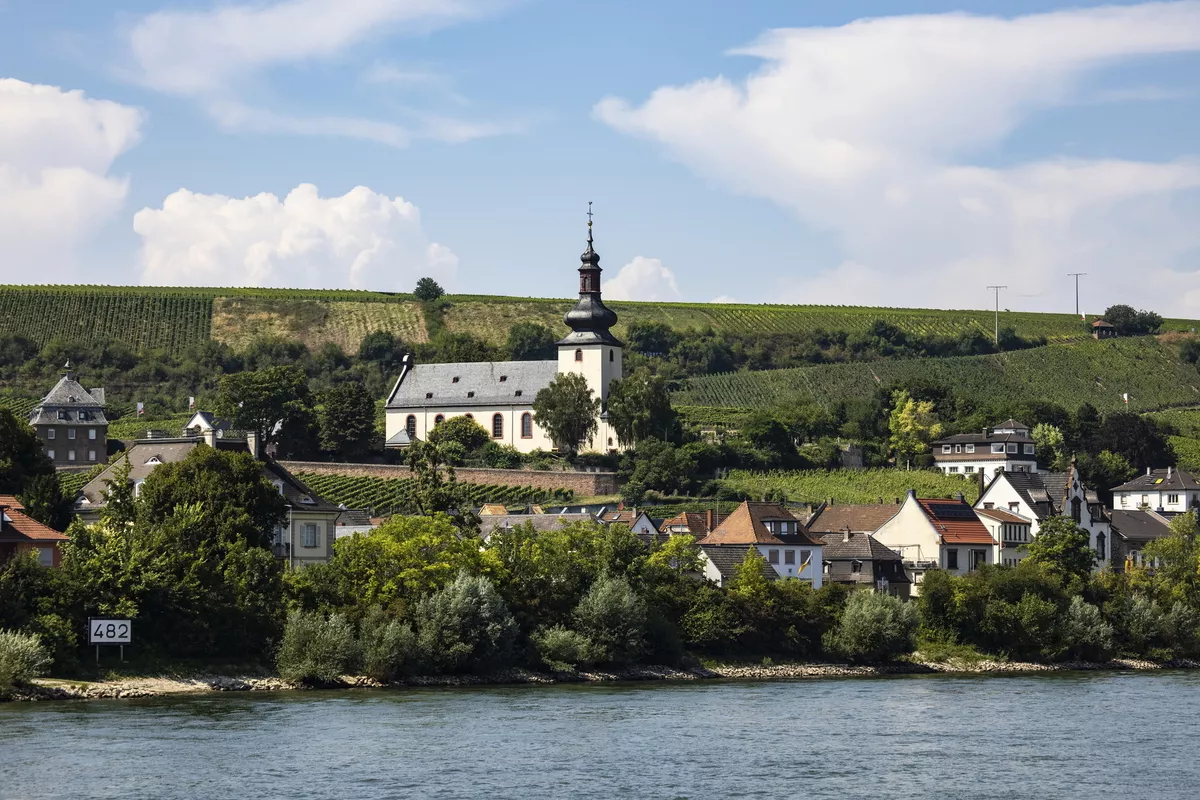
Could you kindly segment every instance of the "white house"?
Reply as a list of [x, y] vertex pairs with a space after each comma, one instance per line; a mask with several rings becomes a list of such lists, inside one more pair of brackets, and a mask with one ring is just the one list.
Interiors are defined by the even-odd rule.
[[916, 592], [927, 570], [940, 568], [957, 575], [963, 575], [985, 564], [995, 564], [999, 555], [999, 543], [988, 531], [970, 505], [960, 496], [954, 499], [918, 499], [914, 490], [910, 490], [898, 513], [875, 530], [874, 539], [900, 554]]
[[944, 473], [971, 475], [980, 472], [990, 475], [999, 470], [1019, 472], [1037, 472], [1034, 442], [1030, 435], [1029, 427], [1010, 418], [994, 428], [976, 433], [959, 434], [940, 439], [932, 443], [932, 450], [935, 466]]
[[523, 452], [553, 449], [549, 437], [533, 420], [533, 403], [538, 393], [562, 373], [583, 374], [594, 395], [602, 401], [597, 433], [583, 446], [584, 450], [613, 452], [620, 448], [607, 419], [607, 401], [612, 383], [623, 378], [623, 344], [610, 333], [618, 315], [602, 303], [599, 255], [594, 251], [590, 220], [587, 247], [581, 258], [579, 300], [563, 319], [571, 331], [558, 342], [558, 359], [545, 361], [438, 364], [415, 364], [410, 355], [403, 360], [401, 372], [386, 402], [386, 447], [403, 449], [415, 440], [424, 440], [433, 427], [451, 416], [464, 415], [472, 418], [488, 431], [494, 440]]
[[[1111, 522], [1097, 495], [1082, 483], [1073, 464], [1065, 473], [1000, 472], [984, 490], [975, 507], [981, 511], [996, 509], [1007, 511], [1029, 522], [1029, 539], [1036, 538], [1041, 523], [1054, 516], [1067, 516], [1089, 533], [1090, 545], [1097, 555], [1097, 569], [1110, 563], [1112, 545]], [[1013, 556], [1020, 561], [1021, 554]]]
[[1113, 489], [1113, 509], [1118, 510], [1133, 510], [1142, 509], [1165, 512], [1184, 512], [1200, 508], [1200, 483], [1193, 474], [1169, 467], [1164, 470], [1147, 470], [1146, 474], [1138, 477]]
[[1000, 544], [1000, 550], [997, 562], [1006, 566], [1014, 566], [1026, 556], [1023, 547], [1031, 541], [1031, 532], [1032, 520], [1006, 510], [997, 508], [975, 508], [976, 513], [987, 530]]
[[766, 561], [765, 574], [772, 578], [793, 578], [811, 582], [814, 589], [822, 585], [823, 541], [808, 534], [803, 524], [784, 507], [775, 503], [744, 502], [699, 542], [706, 578], [720, 585], [731, 579], [751, 548], [755, 548]]

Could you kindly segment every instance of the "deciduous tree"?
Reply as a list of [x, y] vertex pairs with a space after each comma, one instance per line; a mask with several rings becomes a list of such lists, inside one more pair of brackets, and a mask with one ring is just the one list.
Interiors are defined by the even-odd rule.
[[1090, 537], [1087, 531], [1077, 526], [1069, 517], [1052, 517], [1042, 522], [1032, 542], [1025, 546], [1030, 564], [1042, 566], [1064, 577], [1077, 577], [1082, 580], [1088, 579], [1095, 561], [1095, 553], [1090, 547]]
[[897, 464], [902, 460], [909, 465], [914, 457], [925, 452], [928, 448], [931, 441], [941, 436], [942, 426], [934, 410], [933, 401], [920, 401], [913, 399], [905, 390], [899, 390], [893, 394], [893, 409], [889, 418], [890, 444], [896, 456]]
[[224, 375], [220, 380], [216, 405], [217, 413], [230, 419], [234, 428], [256, 432], [260, 445], [290, 441], [300, 444], [307, 441], [311, 435], [314, 421], [314, 412], [306, 373], [297, 365], [272, 366], [262, 370]]
[[643, 369], [613, 384], [610, 390], [607, 409], [609, 421], [622, 446], [631, 446], [646, 438], [654, 437], [666, 440], [670, 438], [675, 425], [675, 414], [663, 379]]
[[368, 453], [375, 435], [375, 401], [365, 386], [358, 382], [345, 382], [321, 393], [321, 405], [318, 413], [320, 446], [323, 451], [347, 459], [363, 457]]
[[585, 377], [576, 373], [561, 373], [549, 385], [538, 392], [533, 405], [535, 422], [547, 433], [554, 444], [561, 452], [574, 455], [581, 444], [591, 439], [598, 427], [597, 417], [600, 409], [600, 399], [594, 397]]

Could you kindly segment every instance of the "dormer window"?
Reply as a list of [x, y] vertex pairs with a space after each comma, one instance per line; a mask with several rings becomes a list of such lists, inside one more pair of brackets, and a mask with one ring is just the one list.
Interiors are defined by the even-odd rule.
[[472, 398], [476, 395], [474, 391], [468, 391], [467, 396], [468, 398]]
[[504, 375], [500, 375], [502, 376], [499, 376], [499, 382], [504, 383], [502, 382], [506, 382], [508, 376]]
[[156, 455], [151, 457], [143, 463], [146, 465], [158, 465], [163, 464], [159, 456]]
[[965, 447], [965, 452], [973, 454], [975, 451], [975, 444], [966, 444]]
[[452, 383], [456, 385], [459, 381], [459, 376], [455, 376], [453, 377], [452, 378]]
[[432, 392], [428, 392], [424, 395], [426, 399], [432, 399], [433, 395], [433, 393]]
[[284, 494], [283, 486], [283, 482], [280, 480], [271, 481], [280, 495]]
[[316, 501], [310, 496], [305, 494], [303, 494], [298, 497], [298, 502], [302, 504], [309, 505], [315, 505]]
[[993, 443], [991, 448], [992, 454], [1004, 454], [1004, 443]]
[[519, 389], [515, 391], [514, 396], [518, 397], [522, 396], [522, 390]]
[[69, 412], [61, 409], [57, 413], [57, 418], [60, 420], [69, 420]]

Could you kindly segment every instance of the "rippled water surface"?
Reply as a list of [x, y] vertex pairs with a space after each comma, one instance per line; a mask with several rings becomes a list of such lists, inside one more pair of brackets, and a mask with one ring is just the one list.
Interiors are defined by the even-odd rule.
[[171, 699], [0, 705], [0, 799], [31, 798], [245, 798], [556, 797], [703, 798], [714, 797], [905, 798], [1200, 798], [1200, 674], [1159, 673], [979, 678], [905, 677], [757, 683], [660, 684], [213, 695]]

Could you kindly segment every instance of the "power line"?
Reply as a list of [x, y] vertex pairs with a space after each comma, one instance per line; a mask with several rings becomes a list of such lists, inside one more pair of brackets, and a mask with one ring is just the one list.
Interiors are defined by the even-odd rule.
[[999, 290], [1009, 288], [1005, 285], [991, 285], [986, 288], [995, 292], [995, 329], [994, 334], [996, 347], [999, 349], [999, 327], [998, 323], [999, 301]]
[[1075, 279], [1075, 292], [1076, 306], [1075, 311], [1076, 315], [1080, 315], [1079, 290], [1079, 277], [1089, 275], [1085, 272], [1079, 272], [1075, 273], [1068, 273], [1068, 276], [1073, 276]]

